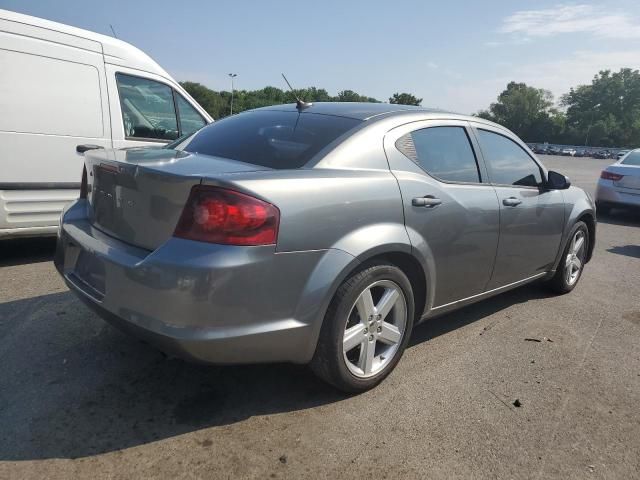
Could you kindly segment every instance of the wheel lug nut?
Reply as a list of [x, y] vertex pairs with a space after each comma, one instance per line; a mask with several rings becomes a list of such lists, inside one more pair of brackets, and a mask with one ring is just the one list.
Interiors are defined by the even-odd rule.
[[369, 336], [369, 341], [373, 341], [374, 340], [374, 336], [372, 335]]
[[382, 330], [382, 327], [380, 326], [377, 327], [377, 331], [379, 334]]
[[367, 334], [368, 333], [368, 329], [366, 327], [363, 331], [364, 334]]

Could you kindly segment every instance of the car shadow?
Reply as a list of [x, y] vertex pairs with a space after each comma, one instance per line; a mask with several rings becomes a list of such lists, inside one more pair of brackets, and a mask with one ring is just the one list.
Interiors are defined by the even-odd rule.
[[[302, 410], [343, 400], [348, 397], [318, 380], [305, 366], [287, 365], [261, 365], [216, 367], [192, 364], [165, 356], [153, 348], [114, 329], [88, 310], [69, 291], [0, 304], [0, 351], [4, 371], [0, 378], [0, 461], [12, 461], [57, 458], [80, 458], [124, 449], [212, 427], [232, 424], [253, 417]], [[535, 285], [521, 288], [448, 315], [433, 319], [417, 327], [411, 339], [413, 347], [517, 303], [547, 296], [546, 292]], [[205, 434], [209, 439], [218, 433], [214, 430]]]
[[611, 253], [632, 257], [635, 258], [640, 258], [640, 245], [625, 245], [623, 246], [615, 246], [606, 250]]
[[36, 237], [32, 238], [24, 238], [5, 240], [0, 241], [0, 267], [23, 265], [52, 260], [55, 252], [56, 242], [55, 237]]
[[432, 339], [487, 317], [515, 304], [525, 303], [531, 300], [542, 299], [554, 296], [549, 290], [539, 283], [533, 283], [479, 302], [462, 308], [453, 312], [429, 319], [415, 327], [408, 347], [424, 343]]
[[0, 354], [3, 372], [0, 379], [0, 462], [52, 458], [80, 458], [123, 449], [211, 427], [236, 423], [251, 417], [305, 409], [341, 400], [347, 397], [320, 381], [303, 366], [285, 364], [217, 367], [193, 364], [172, 358], [108, 325], [82, 305], [71, 292], [63, 292], [0, 304]]
[[606, 214], [598, 213], [597, 219], [598, 223], [622, 226], [633, 226], [640, 227], [640, 209], [613, 209]]

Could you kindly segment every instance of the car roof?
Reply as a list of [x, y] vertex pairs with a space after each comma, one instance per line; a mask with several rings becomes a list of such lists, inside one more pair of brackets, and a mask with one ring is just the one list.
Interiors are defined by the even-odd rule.
[[[377, 116], [419, 112], [430, 113], [451, 113], [438, 109], [416, 106], [381, 103], [355, 102], [316, 102], [305, 108], [301, 112], [346, 117], [365, 121]], [[288, 104], [276, 105], [255, 109], [250, 111], [297, 111], [296, 103]]]

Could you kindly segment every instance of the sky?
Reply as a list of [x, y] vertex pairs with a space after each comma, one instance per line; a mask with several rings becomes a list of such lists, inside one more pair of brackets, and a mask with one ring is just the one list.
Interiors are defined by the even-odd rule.
[[557, 99], [575, 85], [588, 83], [600, 69], [640, 68], [640, 0], [558, 2], [554, 1], [448, 1], [408, 0], [236, 1], [94, 0], [0, 0], [0, 8], [16, 11], [110, 35], [112, 25], [118, 37], [145, 51], [179, 81], [197, 81], [215, 90], [230, 90], [229, 72], [237, 73], [235, 89], [257, 89], [269, 85], [285, 88], [280, 73], [284, 72], [295, 88], [314, 86], [327, 89], [333, 95], [346, 88], [385, 101], [395, 92], [409, 92], [423, 99], [422, 105], [471, 114], [488, 107], [511, 80], [550, 90]]

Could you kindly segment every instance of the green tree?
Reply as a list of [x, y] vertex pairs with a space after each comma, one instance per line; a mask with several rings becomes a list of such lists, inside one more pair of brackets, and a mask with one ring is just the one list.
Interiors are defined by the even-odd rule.
[[229, 114], [229, 108], [230, 94], [228, 98], [226, 98], [219, 93], [209, 89], [199, 83], [186, 81], [179, 83], [215, 120]]
[[418, 98], [413, 95], [409, 93], [394, 93], [389, 99], [389, 103], [394, 104], [411, 105], [420, 106], [423, 99], [422, 98]]
[[[295, 95], [290, 91], [271, 86], [252, 91], [244, 90], [234, 90], [234, 113], [239, 113], [245, 110], [267, 106], [295, 102]], [[180, 83], [185, 90], [215, 119], [220, 119], [230, 114], [231, 93], [227, 91], [215, 91], [195, 82], [184, 81]], [[314, 87], [308, 87], [296, 91], [296, 95], [305, 101], [316, 102], [325, 102], [329, 101], [340, 102], [380, 102], [374, 98], [361, 95], [351, 90], [343, 90], [336, 96], [330, 96], [327, 90]]]
[[564, 120], [562, 113], [553, 107], [553, 96], [549, 91], [532, 87], [525, 84], [511, 81], [506, 89], [499, 95], [496, 102], [491, 104], [488, 110], [481, 111], [476, 115], [500, 124], [508, 128], [526, 141], [547, 141], [561, 133]]
[[344, 102], [360, 102], [379, 103], [379, 101], [371, 97], [362, 96], [354, 91], [350, 90], [344, 90], [339, 92], [337, 96], [332, 98], [331, 101]]
[[591, 84], [578, 86], [570, 89], [570, 92], [562, 96], [561, 103], [566, 107], [567, 123], [568, 128], [574, 132], [576, 143], [607, 146], [635, 146], [640, 145], [640, 71], [624, 68], [617, 72], [613, 73], [609, 70], [600, 71], [593, 79]]

